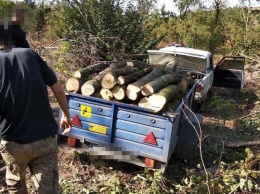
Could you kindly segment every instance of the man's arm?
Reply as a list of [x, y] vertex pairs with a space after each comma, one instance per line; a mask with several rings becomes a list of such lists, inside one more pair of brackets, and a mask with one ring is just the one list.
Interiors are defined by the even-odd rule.
[[71, 120], [70, 119], [70, 115], [69, 113], [67, 100], [64, 92], [63, 88], [59, 82], [57, 82], [51, 86], [51, 90], [52, 90], [59, 104], [62, 111], [62, 117], [60, 123], [60, 127], [65, 130], [64, 131], [63, 134], [64, 134], [70, 131], [72, 126]]

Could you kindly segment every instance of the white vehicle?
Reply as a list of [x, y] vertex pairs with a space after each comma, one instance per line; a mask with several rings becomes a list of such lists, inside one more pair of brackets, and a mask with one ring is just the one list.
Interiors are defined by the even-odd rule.
[[176, 45], [172, 46], [167, 47], [157, 50], [148, 50], [149, 62], [154, 65], [159, 65], [176, 64], [177, 72], [189, 72], [195, 76], [198, 81], [196, 88], [194, 99], [198, 105], [202, 105], [213, 85], [214, 86], [241, 89], [244, 85], [244, 68], [245, 58], [242, 56], [227, 56], [223, 57], [221, 61], [214, 67], [212, 54], [210, 52]]

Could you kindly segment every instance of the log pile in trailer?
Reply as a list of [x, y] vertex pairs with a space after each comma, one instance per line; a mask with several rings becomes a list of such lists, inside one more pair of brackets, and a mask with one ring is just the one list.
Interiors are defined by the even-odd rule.
[[99, 62], [74, 72], [73, 76], [67, 80], [66, 89], [69, 92], [80, 93], [83, 95], [97, 97], [105, 99], [139, 106], [148, 109], [153, 112], [158, 112], [162, 111], [173, 112], [178, 104], [175, 102], [180, 102], [182, 97], [184, 97], [189, 88], [194, 84], [195, 79], [189, 74], [185, 72], [184, 73], [176, 70], [176, 64], [173, 63], [166, 66], [153, 66], [150, 64], [139, 61], [117, 61], [115, 62]]

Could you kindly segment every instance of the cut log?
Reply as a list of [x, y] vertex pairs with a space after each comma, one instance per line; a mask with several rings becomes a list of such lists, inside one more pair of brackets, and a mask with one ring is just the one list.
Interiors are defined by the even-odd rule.
[[93, 65], [92, 65], [84, 68], [78, 71], [75, 71], [74, 73], [74, 77], [79, 78], [87, 79], [90, 74], [94, 73], [98, 73], [108, 67], [109, 67], [109, 63], [98, 63]]
[[113, 95], [111, 90], [103, 88], [102, 88], [100, 92], [100, 95], [103, 99], [108, 100], [112, 100], [113, 99]]
[[129, 61], [127, 62], [127, 66], [137, 67], [140, 71], [141, 70], [148, 67], [148, 66], [152, 66], [150, 64], [146, 63], [145, 63], [141, 61], [133, 60], [135, 61]]
[[154, 111], [157, 112], [158, 112], [163, 109], [163, 108], [166, 104], [168, 102], [177, 97], [180, 91], [180, 88], [176, 85], [169, 85], [155, 93], [150, 96], [149, 97], [149, 103]]
[[66, 90], [69, 92], [79, 93], [81, 88], [85, 81], [85, 79], [76, 78], [72, 77], [73, 78], [69, 78], [66, 83]]
[[115, 68], [111, 67], [108, 67], [90, 80], [84, 83], [81, 88], [81, 93], [84, 95], [90, 96], [90, 95], [94, 94], [94, 92], [101, 88], [101, 81], [104, 75], [109, 72], [113, 70]]
[[119, 69], [124, 67], [128, 65], [127, 64], [126, 62], [112, 62], [110, 65], [111, 68], [115, 68]]
[[178, 106], [180, 105], [181, 101], [181, 97], [176, 97], [178, 98], [174, 99], [166, 104], [162, 110], [163, 114], [166, 115], [173, 115]]
[[132, 73], [138, 71], [138, 68], [133, 67], [129, 66], [125, 66], [127, 67], [124, 67], [120, 69], [114, 69], [108, 73], [106, 73], [103, 77], [101, 81], [101, 86], [104, 88], [108, 89], [112, 89], [117, 83], [118, 77], [122, 75], [126, 75], [130, 73]]
[[148, 66], [148, 67], [144, 69], [130, 74], [126, 76], [119, 76], [117, 82], [120, 85], [127, 85], [136, 81], [148, 74], [153, 70], [153, 67], [152, 66]]
[[115, 99], [120, 100], [121, 100], [125, 99], [126, 95], [126, 87], [124, 86], [117, 86], [119, 85], [115, 86], [112, 90], [113, 95]]
[[226, 142], [224, 145], [225, 147], [232, 148], [244, 147], [249, 146], [253, 146], [260, 145], [260, 141], [256, 140], [257, 141], [249, 141], [243, 142], [245, 141], [237, 142]]
[[147, 96], [149, 96], [159, 90], [165, 87], [170, 84], [175, 84], [179, 83], [181, 79], [180, 78], [179, 76], [171, 74], [166, 74], [168, 75], [164, 75], [148, 83], [143, 86], [142, 85], [141, 91], [142, 95]]
[[152, 108], [149, 103], [148, 98], [149, 97], [143, 97], [143, 99], [142, 97], [138, 103], [138, 106], [144, 108], [152, 110]]
[[178, 85], [180, 88], [182, 92], [186, 92], [194, 83], [195, 81], [192, 77], [188, 77], [186, 78], [181, 78], [181, 80], [179, 84]]
[[127, 98], [133, 101], [134, 101], [138, 100], [141, 95], [141, 94], [140, 90], [139, 92], [134, 92], [127, 89], [126, 88], [126, 92]]
[[151, 81], [163, 75], [163, 70], [155, 68], [150, 72], [150, 73], [133, 83], [132, 83], [127, 86], [127, 89], [133, 92], [137, 92], [136, 93], [141, 91], [141, 87]]

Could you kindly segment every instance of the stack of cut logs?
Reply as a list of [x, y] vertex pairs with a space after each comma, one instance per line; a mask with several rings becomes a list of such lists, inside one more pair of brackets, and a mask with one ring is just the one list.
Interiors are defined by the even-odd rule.
[[[138, 104], [138, 106], [149, 109], [154, 112], [165, 111], [173, 112], [175, 107], [179, 104], [181, 99], [190, 86], [194, 83], [194, 79], [190, 77], [184, 77], [173, 73], [176, 66], [174, 64], [166, 69], [161, 67], [154, 67], [149, 64], [139, 61], [131, 61], [129, 62], [110, 62], [112, 63], [105, 62], [95, 63], [95, 64], [79, 70], [74, 73], [73, 77], [69, 78], [66, 84], [66, 90], [69, 92], [81, 93], [82, 95], [100, 97], [106, 100], [112, 100], [127, 103]], [[169, 69], [171, 69], [171, 74], [169, 70]]]

